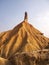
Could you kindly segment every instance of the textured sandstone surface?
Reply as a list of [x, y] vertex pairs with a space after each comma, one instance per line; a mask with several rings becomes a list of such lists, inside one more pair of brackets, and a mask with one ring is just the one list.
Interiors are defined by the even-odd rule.
[[[0, 65], [43, 65], [41, 64], [45, 63], [45, 65], [49, 62], [49, 59], [48, 61], [49, 58], [48, 56], [48, 59], [45, 60], [45, 58], [49, 55], [45, 55], [49, 52], [48, 48], [49, 50], [49, 38], [46, 37], [42, 34], [44, 33], [42, 33], [38, 30], [35, 28], [25, 20], [23, 22], [19, 24], [11, 30], [4, 32], [0, 34]], [[38, 50], [41, 50], [39, 51], [43, 50], [44, 48], [46, 50], [46, 54], [44, 55], [43, 56], [44, 52], [42, 55], [40, 51], [40, 55]], [[24, 52], [26, 53], [23, 53]], [[39, 53], [36, 53], [37, 52]]]

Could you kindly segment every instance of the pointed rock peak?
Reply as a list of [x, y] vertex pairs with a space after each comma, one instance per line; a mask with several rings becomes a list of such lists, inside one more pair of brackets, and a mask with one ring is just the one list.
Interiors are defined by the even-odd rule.
[[25, 22], [29, 21], [28, 20], [28, 16], [27, 12], [25, 12], [24, 21]]

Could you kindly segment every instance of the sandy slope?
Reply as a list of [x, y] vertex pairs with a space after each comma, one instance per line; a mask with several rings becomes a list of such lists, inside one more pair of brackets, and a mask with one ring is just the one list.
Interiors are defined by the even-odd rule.
[[7, 58], [13, 55], [17, 52], [32, 52], [34, 50], [39, 50], [44, 48], [48, 45], [49, 39], [44, 36], [41, 32], [36, 29], [31, 25], [27, 22], [24, 22], [24, 21], [18, 25], [13, 29], [10, 31], [5, 32], [0, 34], [0, 46], [1, 52], [1, 56]]
[[[49, 43], [49, 39], [47, 38], [39, 31], [26, 21], [23, 21], [23, 22], [19, 24], [11, 30], [9, 31], [4, 32], [0, 34], [0, 57], [6, 59], [10, 59], [18, 52], [32, 52], [36, 50], [36, 51], [39, 50], [43, 49], [47, 47]], [[0, 62], [1, 64], [2, 59]], [[18, 65], [19, 65], [19, 64], [15, 64]], [[25, 65], [24, 63], [23, 65]], [[25, 59], [24, 58], [24, 60], [25, 60]], [[17, 60], [16, 59], [16, 61], [17, 61]], [[27, 63], [27, 62], [26, 61], [26, 63]], [[32, 65], [32, 62], [31, 63]], [[20, 64], [20, 65], [21, 65], [22, 64]], [[29, 65], [29, 64], [28, 63], [28, 65]]]

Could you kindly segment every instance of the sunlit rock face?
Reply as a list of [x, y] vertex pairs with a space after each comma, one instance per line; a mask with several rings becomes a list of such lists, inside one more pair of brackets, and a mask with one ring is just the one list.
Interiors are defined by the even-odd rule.
[[[24, 55], [21, 56], [21, 55], [19, 55], [20, 56], [20, 58], [22, 57], [22, 58], [24, 58], [24, 59], [19, 59], [19, 57], [16, 56], [16, 57], [14, 57], [16, 53], [29, 52], [30, 53], [34, 51], [41, 50], [44, 49], [48, 47], [49, 48], [48, 45], [49, 45], [49, 39], [44, 36], [43, 33], [40, 32], [40, 31], [35, 28], [32, 25], [28, 23], [28, 17], [27, 17], [27, 13], [25, 13], [26, 15], [25, 15], [24, 21], [19, 24], [13, 28], [12, 30], [7, 31], [0, 34], [0, 57], [2, 57], [0, 58], [1, 59], [0, 64], [3, 65], [3, 64], [6, 65], [6, 64], [4, 64], [5, 63], [7, 62], [9, 63], [9, 62], [14, 62], [12, 64], [15, 63], [15, 65], [21, 65], [21, 63], [22, 63], [22, 65], [27, 65], [28, 64], [28, 65], [31, 64], [32, 65], [32, 63], [34, 63], [35, 62], [30, 59], [30, 55], [29, 56], [27, 56], [27, 58], [29, 58], [29, 60], [26, 60], [26, 57], [24, 58]], [[2, 61], [2, 59], [4, 60], [4, 59], [7, 59], [8, 60]], [[14, 59], [14, 60], [11, 60], [11, 59]], [[2, 64], [2, 62], [4, 63]], [[20, 64], [18, 64], [19, 62]], [[33, 60], [33, 57], [32, 57]], [[20, 61], [20, 60], [22, 60]], [[20, 63], [20, 62], [22, 62]], [[2, 58], [2, 59], [1, 59]], [[10, 59], [10, 60], [9, 59]], [[23, 61], [24, 60], [24, 61]]]

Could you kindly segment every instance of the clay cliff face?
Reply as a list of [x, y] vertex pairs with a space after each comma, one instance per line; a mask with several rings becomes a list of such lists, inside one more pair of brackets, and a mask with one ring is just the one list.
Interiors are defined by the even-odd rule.
[[44, 36], [43, 35], [41, 32], [36, 29], [31, 25], [27, 22], [24, 21], [18, 25], [13, 29], [11, 30], [0, 34], [0, 55], [3, 57], [8, 58], [14, 55], [15, 53], [20, 52], [33, 52], [35, 50], [39, 50], [43, 49], [47, 46], [49, 41], [48, 38], [47, 38]]
[[[41, 50], [47, 47], [49, 42], [49, 39], [44, 36], [43, 33], [42, 33], [31, 25], [32, 24], [29, 24], [27, 20], [24, 20], [23, 22], [19, 24], [11, 30], [9, 31], [4, 32], [0, 34], [0, 55], [1, 59], [4, 58], [5, 59], [9, 59], [13, 58], [13, 55], [14, 57], [16, 53], [27, 52], [31, 52], [39, 50]], [[26, 16], [26, 18], [27, 18], [27, 17]], [[27, 62], [26, 61], [26, 63], [27, 63]], [[19, 64], [18, 63], [18, 65], [19, 65]], [[22, 65], [23, 65], [23, 64], [22, 63]]]

